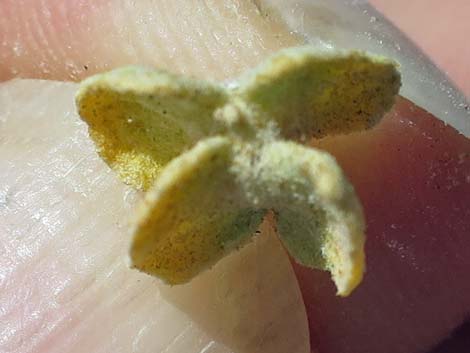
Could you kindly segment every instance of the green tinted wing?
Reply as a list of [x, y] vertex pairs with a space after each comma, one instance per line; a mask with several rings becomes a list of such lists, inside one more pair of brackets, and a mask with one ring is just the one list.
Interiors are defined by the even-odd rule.
[[228, 138], [215, 137], [201, 141], [191, 150], [175, 159], [167, 165], [146, 197], [141, 207], [130, 252], [132, 266], [142, 271], [158, 277], [171, 284], [183, 283], [214, 264], [225, 255], [247, 242], [260, 224], [266, 211], [253, 209], [245, 199], [230, 171], [232, 160], [232, 143]]
[[161, 71], [137, 67], [129, 67], [94, 76], [82, 82], [76, 97], [79, 114], [88, 125], [90, 134], [96, 145], [100, 155], [119, 175], [123, 181], [136, 187], [143, 189], [150, 187], [164, 165], [200, 139], [212, 133], [214, 128], [213, 115], [214, 110], [225, 103], [227, 97], [223, 88], [205, 82], [187, 79]]
[[258, 195], [262, 200], [262, 205], [273, 209], [280, 238], [296, 261], [307, 266], [330, 271], [337, 288], [339, 295], [348, 295], [361, 281], [365, 266], [364, 259], [364, 219], [360, 204], [351, 184], [346, 179], [333, 157], [326, 153], [291, 142], [275, 142], [263, 147], [260, 156], [260, 167], [257, 175]]
[[265, 120], [274, 119], [278, 124], [284, 137], [290, 138], [313, 137], [319, 138], [331, 134], [340, 134], [370, 128], [378, 122], [385, 112], [390, 109], [400, 86], [400, 76], [395, 62], [382, 57], [369, 55], [361, 52], [331, 52], [323, 53], [307, 47], [286, 49], [275, 55], [243, 78], [237, 91], [244, 100], [252, 104], [263, 115]]

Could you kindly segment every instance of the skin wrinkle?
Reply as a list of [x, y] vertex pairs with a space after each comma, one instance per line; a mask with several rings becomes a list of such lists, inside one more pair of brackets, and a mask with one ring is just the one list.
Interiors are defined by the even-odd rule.
[[[204, 56], [200, 55], [203, 53], [202, 49], [206, 46], [199, 36], [197, 28], [199, 27], [197, 23], [193, 23], [192, 19], [196, 20], [197, 16], [193, 16], [184, 12], [184, 7], [181, 16], [182, 16], [181, 27], [175, 32], [182, 33], [182, 28], [189, 29], [196, 28], [192, 30], [193, 34], [191, 36], [187, 35], [183, 36], [181, 43], [183, 43], [181, 47], [185, 49], [185, 53], [183, 53], [183, 57], [189, 54], [196, 61], [198, 66], [200, 66], [202, 70], [207, 71], [207, 66], [204, 60]], [[174, 6], [177, 4], [173, 1], [172, 5]], [[176, 12], [173, 8], [171, 12], [175, 13]], [[188, 23], [188, 19], [191, 21]]]
[[[186, 38], [185, 34], [179, 26], [183, 26], [183, 24], [179, 21], [171, 21], [171, 19], [164, 24], [170, 29], [169, 31], [172, 35], [172, 39], [168, 38], [174, 43], [184, 43]], [[182, 58], [192, 58], [192, 54], [189, 50], [185, 45], [177, 46], [176, 51], [172, 53], [172, 57], [170, 59], [178, 62], [178, 71], [181, 71], [183, 73], [187, 73], [188, 67], [181, 63]], [[166, 7], [167, 19], [171, 18], [171, 14], [176, 14], [172, 7], [176, 2], [165, 2]], [[185, 29], [188, 27], [184, 26]], [[182, 20], [183, 20], [184, 16], [183, 15]]]
[[[69, 38], [69, 42], [64, 49], [63, 57], [66, 58], [66, 65], [70, 70], [70, 80], [77, 80], [80, 72], [83, 71], [83, 66], [71, 59], [79, 56], [80, 48], [76, 44], [74, 37], [74, 30], [72, 25], [66, 25], [64, 31], [60, 33], [60, 36], [66, 35], [67, 38]], [[68, 24], [73, 22], [73, 17], [78, 17], [77, 14], [73, 14], [73, 12], [69, 8], [72, 3], [70, 0], [61, 2], [60, 10], [62, 18], [62, 23]], [[77, 13], [84, 8], [80, 4], [72, 6], [77, 6]], [[62, 38], [59, 42], [66, 43]]]
[[[139, 30], [144, 22], [144, 15], [139, 10], [135, 2], [128, 2], [124, 0], [120, 2], [119, 8], [123, 9], [120, 14], [113, 19], [113, 25], [117, 33], [122, 33], [122, 35], [127, 54], [128, 54], [132, 61], [140, 57], [147, 57], [141, 54], [145, 53], [139, 40], [142, 32], [146, 31], [146, 28]], [[128, 33], [135, 33], [136, 38], [128, 37], [125, 34]], [[110, 10], [112, 10], [112, 6], [110, 4]], [[127, 18], [132, 15], [131, 19]]]
[[[207, 20], [208, 23], [216, 23], [214, 12], [212, 12], [216, 10], [216, 7], [208, 4], [208, 0], [202, 0], [202, 6], [197, 10], [200, 15], [205, 14], [206, 18], [202, 18], [199, 22], [200, 26], [202, 30], [200, 38], [213, 38], [216, 40], [212, 33], [217, 29], [212, 27], [203, 25], [204, 20], [208, 19]], [[206, 68], [215, 67], [217, 59], [207, 42], [204, 39], [202, 42], [208, 57], [208, 61], [206, 67]], [[219, 51], [218, 54], [221, 55], [222, 51]]]
[[[222, 30], [215, 39], [221, 49], [219, 49], [213, 53], [213, 57], [222, 57], [218, 61], [220, 67], [224, 73], [228, 70], [223, 63], [227, 60], [233, 61], [233, 67], [238, 67], [245, 56], [244, 57], [243, 47], [239, 47], [238, 50], [233, 50], [234, 41], [236, 36], [234, 38], [234, 28], [231, 28], [230, 23], [226, 23], [223, 19], [218, 25]], [[214, 1], [209, 0], [205, 2], [210, 10], [209, 12], [213, 21], [219, 18], [226, 19], [228, 20], [233, 17], [233, 11], [227, 6], [218, 7], [214, 5]]]
[[[141, 56], [146, 56], [157, 55], [158, 58], [162, 55], [159, 53], [166, 53], [163, 55], [168, 55], [166, 49], [164, 45], [162, 45], [161, 41], [155, 40], [155, 38], [159, 38], [158, 32], [158, 28], [163, 28], [164, 26], [160, 24], [160, 26], [152, 26], [147, 30], [143, 30], [139, 32], [139, 40], [137, 41], [140, 45], [144, 54]], [[149, 10], [143, 20], [142, 18], [143, 23], [153, 23], [157, 22], [157, 19], [162, 18], [163, 11], [159, 11], [161, 7], [155, 6]], [[160, 21], [161, 23], [165, 23], [165, 21]], [[155, 59], [159, 61], [162, 59]]]
[[[154, 26], [155, 36], [155, 38], [159, 38], [163, 39], [161, 44], [157, 44], [159, 49], [157, 54], [158, 56], [158, 61], [163, 61], [160, 56], [161, 54], [159, 53], [163, 53], [168, 57], [170, 56], [169, 51], [169, 45], [164, 45], [165, 41], [168, 41], [168, 28], [165, 26]], [[165, 23], [165, 12], [161, 10], [163, 9], [161, 7], [158, 7], [154, 10], [157, 11], [156, 19], [153, 21], [157, 22], [159, 20], [155, 20], [161, 17], [162, 21], [160, 22]]]
[[[208, 21], [206, 23], [216, 22], [211, 11], [212, 7], [207, 5], [207, 0], [202, 0], [201, 5], [197, 10], [199, 17], [197, 22], [192, 27], [198, 29], [198, 37], [200, 44], [203, 48], [201, 58], [207, 57], [207, 60], [202, 60], [203, 70], [210, 70], [210, 68], [216, 65], [215, 57], [210, 48], [207, 41], [203, 38], [211, 38], [211, 31], [214, 29], [209, 26], [204, 25], [204, 21]], [[192, 18], [192, 16], [188, 16], [188, 18]], [[201, 16], [204, 15], [204, 17]]]
[[[30, 18], [26, 19], [23, 17], [21, 22], [24, 23], [25, 33], [26, 38], [32, 38], [29, 42], [30, 47], [27, 49], [34, 52], [39, 52], [39, 48], [44, 43], [40, 43], [36, 34], [36, 30], [33, 30], [33, 26], [37, 25], [39, 18], [37, 11], [33, 10], [33, 11]], [[22, 16], [26, 16], [25, 10], [20, 13]], [[39, 63], [44, 62], [46, 61], [41, 61], [41, 58], [39, 58]], [[42, 59], [44, 60], [44, 56]]]
[[37, 33], [38, 37], [38, 42], [41, 48], [45, 48], [45, 50], [40, 51], [40, 61], [39, 66], [45, 73], [50, 72], [55, 69], [56, 65], [53, 61], [47, 59], [55, 56], [52, 50], [53, 45], [50, 44], [50, 19], [51, 17], [50, 12], [47, 11], [46, 0], [42, 0], [36, 4], [42, 10], [40, 15], [34, 16], [35, 22], [34, 28]]

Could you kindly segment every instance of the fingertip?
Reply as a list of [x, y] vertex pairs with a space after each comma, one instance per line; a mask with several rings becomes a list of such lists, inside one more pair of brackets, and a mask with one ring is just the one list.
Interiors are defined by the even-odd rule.
[[135, 64], [154, 66], [196, 76], [223, 79], [237, 74], [247, 66], [254, 65], [266, 55], [282, 47], [297, 44], [300, 40], [279, 22], [261, 16], [253, 3], [214, 2], [210, 0], [191, 3], [156, 2], [148, 0], [142, 0], [137, 3], [118, 0], [87, 1], [27, 0], [20, 2], [13, 0], [5, 0], [0, 5], [0, 29], [1, 48], [0, 59], [0, 80], [18, 77], [78, 81], [90, 75], [124, 65]]
[[[99, 6], [95, 3], [89, 7], [86, 1], [41, 1], [27, 0], [23, 1], [5, 0], [0, 5], [0, 16], [3, 20], [0, 24], [1, 41], [2, 49], [0, 55], [0, 80], [6, 80], [14, 77], [35, 78], [63, 78], [72, 79], [79, 76], [81, 72], [88, 66], [84, 63], [80, 68], [78, 63], [83, 61], [83, 47], [77, 44], [87, 30], [84, 19]], [[80, 37], [75, 36], [80, 33]]]

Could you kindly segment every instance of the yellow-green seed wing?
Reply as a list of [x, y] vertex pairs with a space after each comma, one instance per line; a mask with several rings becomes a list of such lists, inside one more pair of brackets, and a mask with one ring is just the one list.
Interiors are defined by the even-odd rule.
[[140, 67], [126, 67], [92, 77], [82, 82], [76, 97], [79, 114], [89, 127], [90, 136], [94, 141], [101, 156], [119, 175], [123, 181], [141, 189], [149, 188], [165, 164], [202, 138], [211, 134], [214, 129], [213, 111], [226, 102], [227, 98], [224, 88], [209, 83], [185, 78], [162, 71]]
[[[310, 267], [328, 270], [331, 274], [340, 296], [347, 296], [361, 281], [365, 266], [364, 252], [365, 234], [364, 218], [360, 204], [352, 186], [348, 181], [333, 157], [326, 153], [291, 142], [282, 142], [278, 141], [265, 145], [260, 152], [256, 176], [251, 182], [254, 186], [260, 205], [273, 209], [279, 235], [288, 250], [297, 262]], [[251, 184], [248, 179], [245, 184]]]
[[155, 184], [147, 194], [141, 207], [136, 225], [130, 252], [132, 266], [142, 271], [160, 278], [170, 284], [177, 284], [186, 282], [196, 275], [214, 264], [226, 254], [247, 242], [260, 224], [265, 214], [265, 210], [256, 210], [247, 202], [236, 183], [234, 175], [230, 171], [232, 160], [232, 140], [222, 137], [214, 137], [199, 142], [193, 149], [170, 162], [162, 172]]
[[285, 49], [279, 52], [241, 79], [237, 92], [243, 100], [252, 104], [265, 120], [273, 119], [278, 123], [282, 135], [287, 138], [318, 137], [334, 134], [341, 134], [372, 127], [380, 120], [384, 113], [390, 109], [400, 86], [400, 76], [397, 70], [397, 64], [389, 59], [360, 52], [323, 52], [307, 47]]

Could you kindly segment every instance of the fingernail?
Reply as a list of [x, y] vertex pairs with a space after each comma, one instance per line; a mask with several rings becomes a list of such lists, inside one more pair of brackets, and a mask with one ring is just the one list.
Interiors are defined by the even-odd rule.
[[454, 127], [466, 136], [470, 136], [470, 112], [469, 103], [463, 93], [459, 91], [447, 76], [413, 43], [397, 28], [364, 0], [336, 0], [294, 1], [266, 0], [261, 2], [261, 8], [275, 8], [291, 30], [304, 37], [306, 41], [320, 48], [327, 49], [332, 48], [355, 49], [361, 49], [392, 58], [400, 63], [403, 82], [401, 94], [440, 119]]

